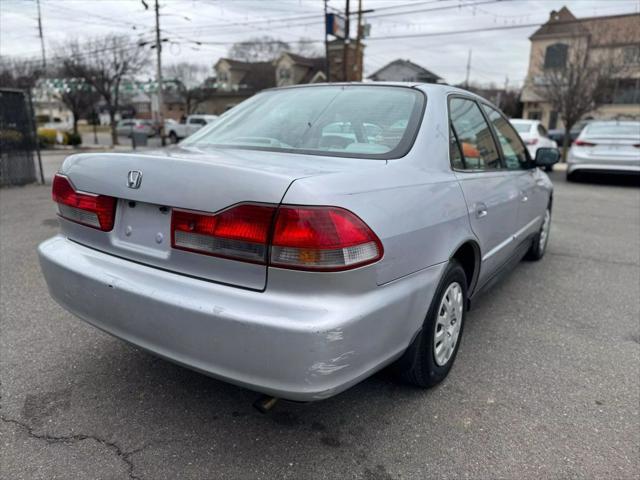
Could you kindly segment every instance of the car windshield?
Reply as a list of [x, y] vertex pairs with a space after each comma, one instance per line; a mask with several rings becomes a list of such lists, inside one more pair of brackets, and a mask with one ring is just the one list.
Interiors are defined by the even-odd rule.
[[640, 122], [627, 122], [625, 123], [592, 123], [587, 126], [584, 134], [588, 136], [599, 136], [603, 135], [608, 136], [633, 136], [640, 137]]
[[513, 127], [515, 128], [518, 133], [527, 133], [531, 130], [532, 124], [527, 122], [512, 122]]
[[225, 147], [351, 157], [380, 159], [397, 158], [407, 153], [412, 144], [419, 125], [425, 99], [423, 92], [406, 87], [368, 86], [318, 86], [267, 91], [257, 95], [239, 105], [223, 115], [219, 119], [185, 141], [184, 145]]

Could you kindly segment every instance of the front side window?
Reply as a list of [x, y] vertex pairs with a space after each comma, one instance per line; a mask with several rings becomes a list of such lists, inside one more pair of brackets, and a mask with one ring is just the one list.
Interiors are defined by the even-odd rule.
[[449, 109], [450, 121], [462, 151], [465, 168], [473, 170], [489, 170], [501, 168], [500, 158], [489, 127], [476, 102], [468, 99], [455, 97], [450, 100]]
[[511, 170], [526, 169], [528, 162], [527, 156], [525, 151], [526, 149], [518, 134], [506, 118], [495, 109], [486, 105], [482, 105], [485, 111], [494, 128], [503, 153], [506, 168]]
[[354, 86], [320, 86], [266, 91], [247, 100], [184, 142], [185, 145], [212, 146], [220, 148], [237, 148], [377, 159], [397, 158], [406, 154], [411, 147], [419, 126], [425, 100], [424, 94], [418, 90], [402, 87]]

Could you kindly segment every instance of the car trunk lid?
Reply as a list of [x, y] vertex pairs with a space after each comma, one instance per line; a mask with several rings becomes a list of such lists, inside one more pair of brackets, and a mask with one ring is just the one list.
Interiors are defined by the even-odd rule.
[[173, 209], [191, 210], [214, 213], [243, 202], [279, 204], [290, 184], [298, 178], [359, 168], [372, 168], [383, 166], [385, 162], [243, 150], [193, 149], [177, 147], [164, 151], [144, 153], [100, 154], [84, 154], [71, 156], [65, 161], [60, 172], [70, 180], [76, 190], [117, 198], [115, 225], [109, 233], [66, 220], [61, 220], [63, 232], [74, 241], [130, 260], [175, 272], [209, 280], [259, 290], [266, 287], [266, 266], [258, 264], [178, 250], [171, 247], [171, 214]]

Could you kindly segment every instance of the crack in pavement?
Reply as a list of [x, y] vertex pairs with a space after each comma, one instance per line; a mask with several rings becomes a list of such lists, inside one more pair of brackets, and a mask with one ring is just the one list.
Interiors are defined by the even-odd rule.
[[46, 434], [39, 434], [35, 432], [33, 427], [22, 421], [10, 418], [0, 415], [0, 420], [6, 423], [10, 423], [18, 426], [25, 430], [30, 437], [40, 440], [43, 440], [50, 444], [61, 443], [71, 444], [87, 440], [92, 440], [114, 451], [117, 456], [127, 465], [128, 473], [129, 478], [133, 480], [143, 480], [133, 472], [135, 467], [131, 457], [136, 454], [141, 452], [153, 445], [159, 443], [168, 443], [171, 441], [161, 442], [150, 442], [138, 448], [132, 450], [126, 451], [116, 443], [104, 439], [94, 435], [79, 434], [58, 436]]

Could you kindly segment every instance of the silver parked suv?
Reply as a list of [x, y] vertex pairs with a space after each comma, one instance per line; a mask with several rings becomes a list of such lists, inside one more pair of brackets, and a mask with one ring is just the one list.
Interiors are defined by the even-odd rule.
[[539, 167], [557, 162], [557, 150], [539, 149], [534, 160], [505, 116], [485, 99], [447, 85], [399, 84], [339, 84], [293, 87], [260, 92], [173, 148], [150, 153], [82, 154], [68, 157], [53, 182], [53, 198], [59, 210], [60, 233], [39, 246], [41, 266], [52, 296], [71, 312], [100, 329], [172, 361], [239, 385], [286, 399], [306, 401], [332, 397], [390, 363], [403, 379], [426, 388], [446, 378], [459, 348], [467, 307], [501, 272], [525, 255], [540, 260], [548, 242], [552, 207], [552, 184]]

